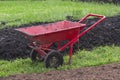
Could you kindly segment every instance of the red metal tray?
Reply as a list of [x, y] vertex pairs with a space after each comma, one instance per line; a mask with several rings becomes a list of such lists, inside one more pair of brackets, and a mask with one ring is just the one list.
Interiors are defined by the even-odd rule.
[[83, 24], [82, 24], [78, 22], [64, 21], [59, 21], [59, 22], [47, 24], [35, 26], [23, 28], [15, 29], [17, 30], [27, 35], [27, 36], [31, 36], [32, 41], [33, 40], [36, 40], [41, 42], [43, 44], [54, 42], [64, 40], [70, 40], [77, 36], [82, 28], [87, 25]]
[[26, 34], [30, 36], [37, 36], [47, 34], [61, 31], [73, 29], [85, 26], [85, 24], [82, 24], [78, 22], [65, 21], [61, 21], [59, 22], [47, 24], [42, 25], [34, 26], [23, 28], [15, 29]]

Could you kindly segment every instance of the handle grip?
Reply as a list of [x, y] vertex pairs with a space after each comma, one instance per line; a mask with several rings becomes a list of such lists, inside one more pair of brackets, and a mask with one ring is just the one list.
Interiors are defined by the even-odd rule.
[[92, 29], [97, 25], [103, 21], [106, 17], [102, 15], [94, 14], [89, 14], [87, 15], [79, 21], [79, 23], [83, 22], [85, 20], [89, 17], [91, 16], [95, 17], [100, 18], [100, 19], [89, 27], [78, 35], [78, 37], [81, 37], [82, 36]]
[[[100, 18], [100, 21], [103, 21], [106, 17], [102, 15], [96, 14], [89, 14], [87, 15], [79, 21], [79, 23], [83, 22], [85, 20], [89, 17], [91, 16], [95, 17]], [[100, 22], [99, 21], [99, 23], [100, 23]]]

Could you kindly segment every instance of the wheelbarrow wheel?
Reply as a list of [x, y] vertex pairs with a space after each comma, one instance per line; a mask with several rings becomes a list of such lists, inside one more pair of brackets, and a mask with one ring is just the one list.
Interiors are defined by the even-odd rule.
[[59, 51], [54, 51], [56, 50], [49, 52], [45, 59], [45, 64], [46, 68], [56, 68], [63, 64], [63, 57], [60, 53]]
[[40, 61], [40, 62], [44, 61], [43, 57], [42, 59], [41, 56], [37, 51], [33, 50], [32, 50], [30, 54], [30, 57], [33, 62]]

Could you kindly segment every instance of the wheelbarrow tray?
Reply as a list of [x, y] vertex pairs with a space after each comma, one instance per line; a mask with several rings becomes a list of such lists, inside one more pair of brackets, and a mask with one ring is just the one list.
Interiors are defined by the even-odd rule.
[[64, 21], [60, 21], [58, 22], [47, 24], [41, 25], [28, 27], [24, 28], [20, 28], [16, 29], [16, 30], [21, 32], [25, 34], [27, 36], [33, 41], [38, 41], [42, 43], [43, 44], [51, 43], [54, 42], [64, 40], [71, 40], [77, 36], [79, 34], [80, 30], [82, 30], [84, 26], [87, 26], [84, 24], [82, 24], [78, 22]]

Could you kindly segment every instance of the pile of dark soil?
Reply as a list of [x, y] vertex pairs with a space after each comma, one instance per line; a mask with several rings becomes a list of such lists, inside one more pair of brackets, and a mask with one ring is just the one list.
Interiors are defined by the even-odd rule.
[[[120, 16], [117, 16], [113, 17], [108, 17], [105, 21], [89, 32], [80, 39], [79, 48], [81, 49], [85, 48], [83, 49], [91, 49], [91, 48], [103, 45], [113, 45], [111, 44], [118, 45], [119, 47], [120, 43]], [[0, 32], [0, 59], [4, 59], [9, 60], [19, 58], [24, 58], [28, 57], [31, 50], [27, 45], [29, 41], [26, 39], [25, 39], [23, 35], [18, 32], [13, 29], [15, 28], [10, 28], [6, 29], [1, 29]], [[92, 20], [88, 20], [88, 24], [90, 25], [96, 21], [98, 19], [90, 19]], [[77, 45], [75, 45], [75, 50], [77, 47]]]
[[120, 5], [118, 4], [120, 4], [120, 0], [95, 0], [97, 1], [107, 3], [112, 3]]
[[28, 74], [22, 74], [10, 76], [5, 78], [1, 78], [0, 80], [120, 80], [120, 63], [116, 63], [112, 64], [109, 64], [96, 67], [89, 67], [77, 69], [70, 70], [60, 71], [56, 70], [45, 73], [41, 73], [40, 75], [40, 73]]
[[[85, 35], [82, 37], [81, 36], [80, 43], [80, 48], [88, 48], [86, 49], [92, 48], [96, 46], [100, 46], [103, 45], [101, 46], [108, 45], [113, 45], [113, 44], [117, 46], [120, 46], [120, 16], [116, 16], [114, 17], [109, 17], [107, 18], [101, 23], [90, 31]], [[89, 26], [97, 21], [97, 19], [90, 19], [92, 20], [88, 20], [87, 23], [88, 25], [86, 26]]]
[[1, 29], [0, 32], [0, 59], [10, 60], [13, 59], [20, 58], [24, 58], [28, 57], [28, 55], [30, 51], [29, 47], [27, 46], [28, 42], [28, 40], [24, 38], [24, 36], [18, 32], [11, 28], [7, 29]]
[[[78, 1], [87, 2], [91, 2], [94, 1], [92, 2], [104, 3], [112, 3], [118, 5], [120, 4], [120, 0], [70, 0], [73, 1]], [[62, 0], [64, 1], [66, 0]]]

